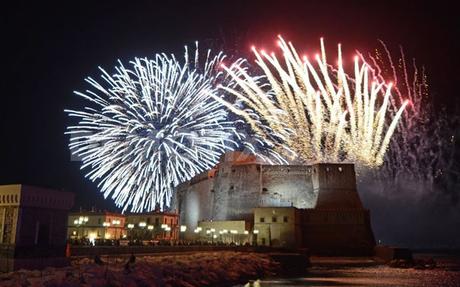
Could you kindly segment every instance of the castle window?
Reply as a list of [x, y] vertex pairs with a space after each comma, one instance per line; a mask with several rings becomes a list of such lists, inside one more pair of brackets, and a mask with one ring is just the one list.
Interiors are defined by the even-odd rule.
[[263, 223], [265, 222], [265, 218], [264, 217], [260, 217], [260, 222]]
[[212, 189], [209, 191], [214, 193], [215, 191], [216, 190]]
[[283, 217], [283, 222], [286, 223], [288, 222], [288, 217], [286, 216]]
[[268, 189], [264, 187], [263, 189], [262, 187], [262, 192], [264, 193], [268, 192]]
[[275, 216], [272, 217], [272, 222], [275, 223], [277, 222], [277, 217]]
[[338, 171], [341, 172], [343, 171], [342, 167], [338, 167]]
[[230, 187], [230, 190], [233, 190], [234, 188], [234, 186], [232, 184]]

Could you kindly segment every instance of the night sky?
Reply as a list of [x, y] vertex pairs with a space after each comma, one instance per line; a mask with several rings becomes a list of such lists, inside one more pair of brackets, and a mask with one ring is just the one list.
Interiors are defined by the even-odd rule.
[[418, 63], [425, 66], [429, 79], [431, 94], [438, 106], [447, 105], [449, 113], [458, 111], [459, 94], [456, 88], [460, 80], [458, 51], [460, 47], [458, 9], [442, 0], [425, 5], [419, 1], [302, 1], [196, 1], [153, 1], [149, 4], [107, 1], [61, 1], [57, 4], [47, 4], [37, 1], [32, 4], [22, 2], [3, 9], [2, 47], [7, 49], [2, 54], [2, 84], [0, 110], [1, 141], [0, 156], [0, 184], [21, 183], [44, 186], [71, 191], [77, 193], [76, 206], [116, 209], [110, 201], [105, 202], [94, 184], [84, 178], [78, 162], [72, 162], [67, 146], [69, 138], [63, 134], [69, 121], [63, 110], [67, 108], [80, 108], [85, 104], [71, 92], [88, 88], [83, 81], [86, 76], [99, 76], [98, 65], [110, 71], [118, 58], [126, 62], [134, 57], [150, 56], [157, 52], [182, 53], [184, 44], [191, 44], [196, 40], [232, 50], [249, 53], [249, 47], [254, 44], [259, 47], [273, 48], [277, 33], [301, 47], [318, 49], [320, 36], [324, 37], [329, 48], [334, 49], [337, 42], [342, 42], [345, 57], [351, 58], [355, 49], [370, 51], [378, 45], [377, 39], [382, 39], [392, 48], [402, 45], [408, 58], [416, 57]]

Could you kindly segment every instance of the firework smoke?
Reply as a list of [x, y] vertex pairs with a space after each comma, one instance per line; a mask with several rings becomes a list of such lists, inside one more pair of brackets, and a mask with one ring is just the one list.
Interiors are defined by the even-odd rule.
[[433, 190], [435, 183], [450, 184], [452, 178], [460, 175], [460, 167], [455, 160], [456, 150], [456, 124], [458, 118], [449, 116], [447, 112], [436, 112], [433, 105], [433, 100], [429, 95], [427, 77], [423, 68], [419, 69], [414, 60], [408, 64], [401, 46], [399, 57], [394, 57], [385, 44], [380, 40], [382, 51], [376, 50], [375, 54], [370, 53], [367, 55], [359, 54], [361, 59], [369, 63], [370, 71], [375, 78], [382, 79], [390, 79], [394, 84], [394, 95], [390, 102], [390, 108], [393, 114], [405, 99], [409, 99], [410, 104], [404, 112], [396, 128], [397, 132], [391, 140], [388, 152], [385, 157], [385, 163], [383, 167], [378, 173], [378, 177], [383, 178], [386, 183], [396, 185], [405, 184], [408, 180], [421, 183], [424, 190]]
[[458, 248], [460, 235], [458, 230], [460, 214], [458, 206], [460, 195], [460, 153], [457, 139], [460, 135], [458, 115], [450, 114], [444, 109], [436, 110], [434, 106], [434, 98], [430, 95], [426, 75], [424, 69], [418, 68], [415, 61], [407, 61], [402, 48], [398, 51], [400, 55], [396, 55], [381, 41], [381, 48], [370, 54], [359, 54], [361, 59], [369, 64], [369, 69], [373, 76], [379, 79], [391, 80], [394, 84], [393, 95], [389, 104], [390, 113], [394, 114], [397, 108], [405, 99], [409, 99], [410, 103], [405, 110], [396, 128], [395, 134], [391, 140], [384, 164], [378, 170], [361, 170], [358, 185], [363, 201], [373, 214], [372, 220], [376, 238], [383, 243], [414, 247]]

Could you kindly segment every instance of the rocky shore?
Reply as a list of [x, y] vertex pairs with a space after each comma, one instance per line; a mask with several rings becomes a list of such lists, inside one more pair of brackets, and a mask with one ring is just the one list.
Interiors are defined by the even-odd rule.
[[204, 252], [189, 254], [147, 256], [101, 257], [96, 260], [87, 258], [73, 260], [72, 266], [61, 268], [48, 268], [42, 271], [34, 271], [22, 270], [0, 275], [0, 286], [44, 286], [48, 287], [55, 286], [115, 286], [125, 287], [132, 286], [230, 286], [253, 279], [262, 278], [276, 274], [280, 269], [280, 265], [267, 254], [234, 252], [230, 251], [221, 251], [219, 252]]

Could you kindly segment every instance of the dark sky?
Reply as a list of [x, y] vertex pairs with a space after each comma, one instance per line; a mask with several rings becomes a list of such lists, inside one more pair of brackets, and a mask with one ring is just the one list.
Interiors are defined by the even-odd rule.
[[79, 108], [84, 105], [71, 91], [86, 89], [83, 79], [87, 76], [99, 76], [98, 65], [110, 70], [117, 59], [128, 60], [136, 56], [149, 56], [156, 52], [182, 52], [183, 46], [197, 40], [204, 43], [214, 41], [225, 43], [230, 50], [235, 45], [242, 47], [272, 45], [278, 33], [300, 46], [317, 47], [320, 36], [324, 36], [328, 44], [334, 47], [337, 42], [342, 42], [345, 51], [351, 55], [354, 49], [365, 51], [377, 45], [377, 39], [381, 39], [391, 46], [403, 45], [408, 56], [417, 58], [418, 63], [424, 64], [428, 72], [432, 93], [438, 104], [458, 103], [459, 94], [456, 90], [460, 75], [458, 71], [459, 33], [458, 9], [443, 1], [424, 4], [419, 1], [318, 1], [153, 1], [149, 4], [132, 1], [61, 1], [57, 4], [43, 4], [44, 0], [32, 3], [18, 2], [13, 6], [2, 8], [2, 48], [6, 48], [1, 57], [2, 83], [0, 109], [1, 138], [0, 161], [0, 184], [23, 183], [47, 186], [77, 193], [77, 206], [96, 206], [100, 208], [114, 208], [111, 202], [104, 202], [95, 185], [84, 178], [78, 162], [71, 162], [64, 131], [69, 122], [63, 108]]

